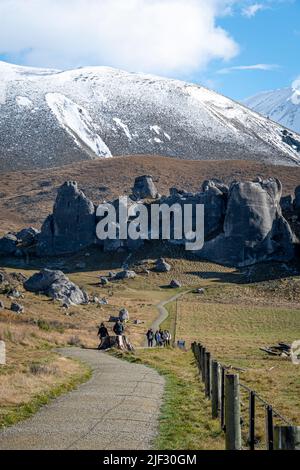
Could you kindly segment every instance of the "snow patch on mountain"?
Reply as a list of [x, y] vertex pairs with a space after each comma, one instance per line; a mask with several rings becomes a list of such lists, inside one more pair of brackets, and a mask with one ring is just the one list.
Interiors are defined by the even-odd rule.
[[132, 140], [132, 136], [127, 125], [124, 123], [123, 123], [121, 119], [117, 118], [113, 118], [113, 119], [116, 124], [124, 133], [130, 142]]
[[294, 81], [292, 87], [263, 92], [249, 98], [244, 101], [245, 105], [257, 112], [294, 131], [300, 133], [300, 79]]
[[16, 102], [18, 106], [22, 109], [31, 109], [33, 105], [32, 101], [28, 98], [23, 96], [17, 96], [16, 98]]
[[56, 93], [47, 93], [45, 97], [47, 103], [53, 113], [62, 126], [74, 139], [77, 145], [80, 146], [84, 144], [95, 153], [96, 156], [101, 157], [111, 157], [112, 155], [109, 149], [103, 140], [96, 132], [96, 127], [88, 113], [82, 106], [79, 106], [74, 102], [62, 94]]
[[161, 129], [158, 125], [152, 125], [154, 126], [150, 126], [150, 130], [153, 131], [158, 135], [160, 135]]

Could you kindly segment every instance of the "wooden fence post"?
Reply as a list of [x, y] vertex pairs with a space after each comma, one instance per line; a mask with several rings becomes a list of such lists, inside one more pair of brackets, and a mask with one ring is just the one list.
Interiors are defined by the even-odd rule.
[[198, 347], [197, 351], [198, 351], [197, 359], [199, 370], [199, 374], [201, 371], [201, 351], [202, 347], [201, 343], [198, 343], [197, 345]]
[[250, 450], [255, 450], [255, 396], [256, 398], [255, 392], [251, 391], [250, 390], [249, 397], [249, 446]]
[[211, 397], [211, 356], [210, 352], [205, 352], [205, 396], [210, 399]]
[[274, 426], [274, 450], [300, 450], [300, 426]]
[[267, 404], [265, 412], [266, 414], [265, 420], [266, 418], [266, 440], [267, 450], [272, 451], [274, 450], [274, 439], [273, 432], [274, 434], [273, 417], [273, 410], [271, 406]]
[[206, 349], [207, 348], [203, 347], [202, 352], [202, 362], [201, 360], [202, 364], [201, 366], [202, 376], [202, 382], [205, 382], [205, 357]]
[[211, 385], [212, 407], [212, 418], [214, 419], [218, 418], [219, 414], [220, 406], [220, 401], [221, 385], [220, 366], [218, 362], [214, 360], [212, 362], [211, 373], [212, 377], [211, 378]]
[[226, 446], [226, 450], [241, 450], [242, 445], [241, 438], [240, 403], [240, 395], [239, 376], [235, 374], [229, 374], [225, 376], [225, 418]]
[[220, 421], [221, 429], [224, 430], [225, 428], [225, 369], [222, 365], [221, 368], [221, 384], [220, 403]]

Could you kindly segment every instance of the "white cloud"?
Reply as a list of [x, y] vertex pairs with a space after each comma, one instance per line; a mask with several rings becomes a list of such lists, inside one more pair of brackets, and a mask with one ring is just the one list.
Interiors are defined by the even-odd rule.
[[0, 5], [1, 28], [0, 33], [0, 52], [10, 58], [22, 57], [23, 63], [30, 65], [64, 68], [85, 65], [109, 65], [131, 70], [167, 74], [178, 73], [183, 74], [202, 69], [213, 59], [229, 60], [238, 53], [238, 46], [232, 37], [216, 23], [218, 16], [226, 14], [234, 0], [42, 0], [1, 0]]
[[266, 71], [272, 71], [277, 69], [280, 67], [276, 64], [256, 64], [252, 65], [248, 65], [234, 66], [226, 68], [221, 69], [217, 72], [220, 74], [228, 74], [235, 71], [251, 71], [255, 70]]
[[242, 14], [248, 18], [251, 18], [255, 16], [257, 12], [264, 9], [265, 7], [264, 5], [259, 3], [255, 3], [244, 8], [243, 7]]

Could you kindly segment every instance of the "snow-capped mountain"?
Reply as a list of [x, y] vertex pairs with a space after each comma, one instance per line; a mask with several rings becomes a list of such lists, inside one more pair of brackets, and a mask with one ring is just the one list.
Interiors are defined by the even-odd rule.
[[268, 117], [286, 127], [300, 134], [300, 81], [299, 83], [299, 88], [297, 86], [264, 92], [249, 98], [244, 101], [244, 104], [255, 111], [263, 115]]
[[142, 74], [130, 73], [106, 67], [89, 67], [66, 71], [50, 70], [22, 67], [0, 62], [0, 169], [26, 169], [38, 167], [47, 168], [87, 159], [108, 158], [117, 155], [136, 154], [163, 155], [189, 159], [248, 159], [288, 165], [300, 164], [300, 136], [295, 134], [292, 141], [285, 139], [282, 127], [243, 106], [221, 95], [202, 87], [180, 81]]

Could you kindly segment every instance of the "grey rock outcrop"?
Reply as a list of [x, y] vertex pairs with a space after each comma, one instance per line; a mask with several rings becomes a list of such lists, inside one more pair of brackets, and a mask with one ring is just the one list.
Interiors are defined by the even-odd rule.
[[129, 321], [129, 313], [127, 309], [124, 308], [120, 310], [119, 315], [119, 319], [123, 322]]
[[0, 300], [0, 310], [3, 310], [5, 307], [3, 301]]
[[198, 252], [199, 257], [227, 265], [231, 265], [240, 267], [254, 264], [261, 261], [276, 260], [282, 261], [291, 259], [294, 253], [293, 244], [293, 235], [287, 222], [281, 214], [280, 201], [282, 189], [281, 184], [277, 179], [270, 178], [269, 180], [253, 182], [234, 182], [230, 187], [224, 224], [223, 233], [211, 240], [206, 242], [202, 250]]
[[88, 302], [87, 294], [83, 291], [75, 284], [68, 279], [62, 271], [54, 270], [44, 269], [35, 274], [26, 281], [24, 283], [25, 289], [31, 292], [40, 293], [44, 294], [53, 299], [61, 301], [62, 303], [74, 305], [85, 304]]
[[33, 227], [30, 227], [23, 229], [16, 234], [16, 236], [18, 240], [22, 247], [28, 247], [34, 244], [37, 240], [40, 231], [36, 229]]
[[20, 314], [24, 313], [25, 309], [23, 308], [25, 307], [15, 302], [14, 301], [11, 305], [10, 310], [18, 314]]
[[170, 264], [167, 263], [164, 259], [165, 258], [160, 258], [156, 261], [155, 266], [155, 271], [158, 272], [162, 273], [166, 272], [170, 272], [171, 268]]
[[118, 280], [133, 279], [138, 275], [134, 272], [136, 271], [125, 270], [120, 272], [119, 272], [114, 275], [113, 278], [113, 279]]
[[[201, 204], [204, 205], [204, 219], [205, 217], [204, 231], [205, 239], [209, 239], [214, 237], [218, 234], [222, 232], [224, 219], [226, 210], [227, 198], [227, 188], [222, 182], [218, 183], [213, 180], [208, 180], [203, 183], [202, 192], [195, 193], [191, 193], [173, 188], [170, 189], [170, 196], [166, 198], [162, 198], [162, 202], [172, 207], [175, 204], [179, 204], [184, 211], [184, 205], [191, 205], [194, 207]], [[196, 227], [195, 218], [195, 213], [193, 213], [192, 227], [194, 231]]]
[[159, 195], [154, 183], [151, 175], [144, 175], [136, 178], [135, 181], [134, 186], [132, 190], [133, 199], [137, 200], [146, 199], [155, 199], [159, 197]]
[[91, 245], [95, 242], [95, 229], [96, 225], [94, 204], [79, 190], [76, 182], [66, 182], [59, 188], [52, 215], [48, 216], [42, 227], [41, 233], [38, 238], [37, 253], [40, 256], [52, 256], [77, 252]]
[[16, 236], [11, 233], [9, 233], [3, 236], [0, 240], [0, 255], [6, 256], [10, 255], [14, 255], [17, 249], [17, 244], [18, 240]]
[[107, 277], [103, 276], [101, 276], [100, 279], [100, 285], [105, 286], [109, 284], [109, 281]]
[[294, 199], [292, 195], [289, 195], [281, 197], [280, 201], [280, 205], [283, 212], [284, 213], [291, 214], [294, 210]]
[[297, 186], [295, 190], [294, 207], [297, 217], [300, 218], [300, 186]]
[[181, 288], [182, 286], [182, 285], [179, 281], [174, 279], [174, 280], [171, 281], [169, 285], [170, 288]]

